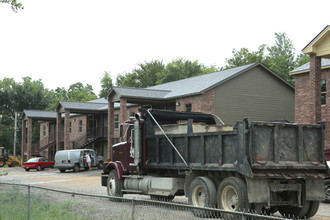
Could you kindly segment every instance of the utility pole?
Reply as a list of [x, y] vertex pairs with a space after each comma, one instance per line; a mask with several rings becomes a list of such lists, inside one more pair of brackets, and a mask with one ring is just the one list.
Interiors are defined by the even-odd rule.
[[14, 124], [15, 122], [14, 127], [14, 138], [13, 151], [13, 155], [16, 156], [16, 146], [17, 132], [17, 113], [15, 110], [15, 117]]

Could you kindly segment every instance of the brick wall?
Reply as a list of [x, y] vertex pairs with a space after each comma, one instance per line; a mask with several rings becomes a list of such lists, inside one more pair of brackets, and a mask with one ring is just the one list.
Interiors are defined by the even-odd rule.
[[309, 86], [309, 73], [302, 73], [304, 74], [299, 74], [295, 76], [295, 122], [298, 123], [311, 123], [310, 107], [309, 102], [310, 104], [310, 94], [309, 96], [310, 91]]
[[176, 111], [185, 111], [186, 105], [187, 104], [191, 104], [191, 111], [194, 112], [201, 112], [206, 113], [215, 114], [215, 91], [216, 90], [212, 89], [203, 94], [189, 97], [181, 98], [177, 99], [176, 102], [181, 104], [176, 106]]
[[[326, 80], [326, 86], [327, 90], [326, 95], [326, 105], [321, 105], [321, 95], [314, 96], [311, 94], [313, 90], [310, 85], [310, 77], [309, 73], [299, 74], [295, 75], [295, 123], [316, 123], [321, 121], [325, 123], [326, 127], [325, 128], [325, 148], [330, 150], [330, 110], [328, 110], [330, 106], [330, 69], [321, 69], [321, 75], [320, 80]], [[314, 87], [320, 90], [321, 86], [322, 85], [318, 85]], [[318, 106], [313, 108], [313, 104]]]
[[[72, 141], [73, 141], [82, 136], [82, 135], [86, 135], [87, 129], [87, 116], [85, 115], [82, 115], [78, 116], [70, 117], [71, 125], [71, 131], [69, 140]], [[83, 131], [79, 132], [79, 123], [80, 119], [82, 122], [82, 130]]]

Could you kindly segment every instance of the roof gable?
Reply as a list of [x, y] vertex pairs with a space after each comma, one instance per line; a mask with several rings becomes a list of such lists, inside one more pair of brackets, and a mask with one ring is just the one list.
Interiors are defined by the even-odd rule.
[[326, 58], [330, 58], [330, 25], [328, 25], [302, 50], [303, 53], [307, 54], [311, 54], [313, 53], [317, 55], [315, 56], [320, 56]]

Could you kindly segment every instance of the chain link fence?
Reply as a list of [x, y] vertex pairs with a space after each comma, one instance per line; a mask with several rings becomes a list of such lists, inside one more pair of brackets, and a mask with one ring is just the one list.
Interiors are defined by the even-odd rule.
[[126, 220], [151, 219], [167, 220], [168, 219], [185, 219], [189, 220], [193, 219], [215, 219], [213, 218], [223, 219], [286, 219], [279, 216], [260, 215], [248, 212], [233, 212], [212, 208], [204, 208], [194, 207], [184, 203], [177, 203], [151, 200], [139, 198], [122, 198], [96, 195], [65, 191], [30, 185], [5, 183], [0, 183], [0, 220], [5, 219], [103, 219], [122, 219]]

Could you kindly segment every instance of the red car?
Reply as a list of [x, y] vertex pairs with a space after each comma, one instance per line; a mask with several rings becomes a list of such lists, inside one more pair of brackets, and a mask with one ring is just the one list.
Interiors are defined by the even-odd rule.
[[45, 169], [46, 168], [53, 168], [55, 162], [53, 161], [49, 161], [42, 157], [38, 157], [36, 158], [32, 158], [30, 159], [26, 162], [24, 162], [23, 167], [26, 171], [29, 171], [31, 169], [37, 169], [37, 171], [40, 171]]

